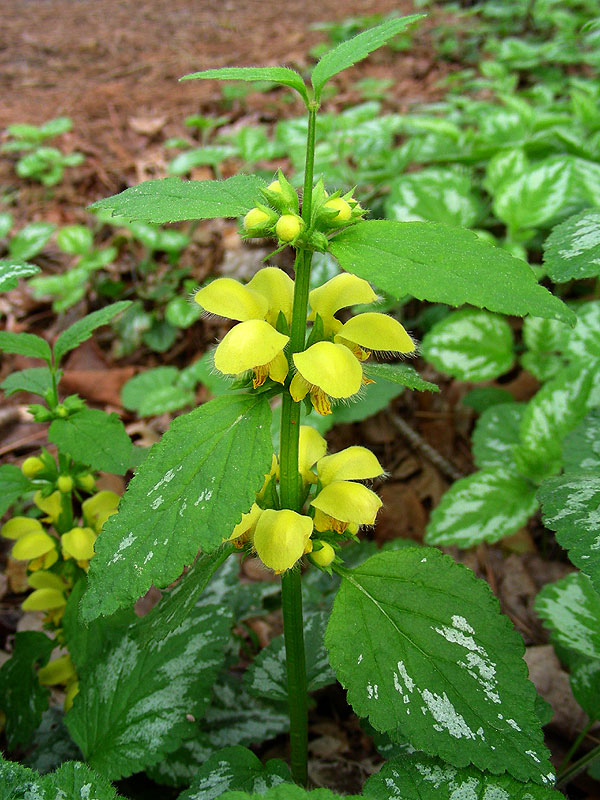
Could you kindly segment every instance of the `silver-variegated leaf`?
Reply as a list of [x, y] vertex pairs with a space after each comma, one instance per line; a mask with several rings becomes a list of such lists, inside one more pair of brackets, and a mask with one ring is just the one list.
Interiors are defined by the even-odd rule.
[[580, 279], [597, 276], [600, 272], [600, 211], [596, 209], [587, 209], [565, 221], [554, 229], [544, 244], [544, 263], [548, 274], [554, 282], [563, 282], [573, 279]]
[[538, 593], [535, 604], [536, 610], [559, 644], [589, 658], [600, 660], [600, 596], [594, 589], [588, 578], [581, 573], [573, 573], [558, 581], [547, 585]]
[[472, 439], [474, 463], [480, 468], [493, 467], [499, 467], [514, 468], [513, 449], [519, 442], [520, 423], [526, 406], [522, 403], [501, 403], [486, 409], [477, 420]]
[[492, 543], [512, 534], [525, 524], [538, 508], [535, 485], [506, 467], [489, 467], [456, 481], [444, 495], [439, 505], [434, 509], [427, 527], [426, 540], [431, 545], [455, 545], [462, 548], [471, 547], [484, 541]]
[[600, 359], [600, 301], [591, 301], [580, 306], [577, 311], [577, 323], [570, 333], [567, 343], [565, 355], [569, 358], [584, 363], [589, 362], [590, 359]]
[[600, 660], [588, 659], [583, 658], [570, 666], [570, 682], [573, 694], [575, 698], [591, 720], [600, 720]]
[[375, 555], [354, 570], [342, 570], [342, 580], [325, 637], [331, 662], [354, 710], [380, 731], [401, 730], [413, 746], [463, 767], [470, 763], [494, 773], [508, 772], [517, 779], [550, 786], [554, 779], [535, 706], [536, 691], [527, 678], [523, 642], [499, 608], [498, 602], [485, 582], [476, 578], [471, 571], [436, 549], [415, 547]]

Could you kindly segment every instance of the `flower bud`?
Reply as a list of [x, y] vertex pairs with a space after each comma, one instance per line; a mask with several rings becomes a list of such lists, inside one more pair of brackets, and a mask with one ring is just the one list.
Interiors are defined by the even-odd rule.
[[325, 202], [324, 208], [337, 211], [337, 214], [330, 219], [330, 222], [341, 223], [348, 221], [350, 219], [352, 212], [350, 205], [341, 197], [337, 197]]
[[299, 216], [291, 214], [284, 214], [279, 219], [275, 228], [278, 238], [283, 242], [291, 242], [295, 240], [304, 228], [304, 222]]
[[94, 476], [90, 473], [86, 473], [78, 476], [77, 481], [79, 487], [86, 491], [91, 492], [95, 487], [95, 480]]
[[23, 473], [27, 478], [32, 479], [41, 471], [44, 469], [44, 464], [40, 458], [34, 456], [26, 459], [21, 466], [21, 469]]
[[269, 224], [271, 220], [269, 214], [257, 207], [253, 207], [245, 216], [243, 222], [244, 229], [249, 233], [254, 234], [259, 231], [262, 232], [265, 226]]
[[323, 541], [317, 540], [323, 546], [318, 550], [313, 550], [311, 554], [311, 559], [317, 566], [326, 568], [335, 560], [335, 549], [328, 543]]
[[58, 418], [66, 418], [69, 416], [69, 412], [67, 408], [64, 404], [60, 404], [55, 408], [55, 413]]
[[58, 476], [57, 485], [58, 490], [62, 493], [68, 493], [72, 491], [74, 486], [74, 482], [71, 476], [65, 475]]
[[267, 188], [267, 190], [281, 194], [282, 192], [282, 188], [279, 180], [274, 180]]

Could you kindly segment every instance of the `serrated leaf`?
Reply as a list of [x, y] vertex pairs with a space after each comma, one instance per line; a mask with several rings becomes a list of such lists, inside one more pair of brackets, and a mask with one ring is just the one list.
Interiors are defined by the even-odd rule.
[[235, 746], [215, 752], [201, 767], [188, 790], [179, 795], [178, 800], [213, 800], [228, 791], [238, 791], [255, 792], [261, 795], [271, 787], [284, 783], [292, 783], [290, 772], [286, 764], [279, 759], [270, 759], [264, 766], [253, 752], [241, 746]]
[[25, 492], [32, 488], [30, 482], [16, 465], [10, 464], [0, 465], [0, 515], [3, 515], [13, 503], [17, 501]]
[[[244, 674], [244, 684], [251, 694], [258, 697], [266, 697], [273, 700], [287, 702], [288, 697], [285, 647], [283, 634], [275, 638], [258, 654]], [[306, 659], [307, 691], [314, 691], [335, 682], [335, 675], [329, 666], [323, 640], [329, 614], [318, 611], [304, 614], [304, 630]]]
[[31, 769], [15, 762], [5, 761], [0, 753], [0, 796], [5, 800], [56, 800], [47, 791], [45, 785], [45, 779]]
[[11, 259], [0, 259], [0, 292], [7, 292], [17, 287], [19, 278], [29, 277], [40, 272], [40, 268], [23, 260]]
[[404, 364], [382, 364], [373, 362], [363, 364], [363, 371], [367, 377], [377, 380], [384, 380], [390, 383], [399, 384], [413, 390], [438, 392], [439, 388], [437, 385], [425, 380], [418, 374], [414, 368]]
[[544, 525], [555, 531], [558, 543], [568, 551], [570, 561], [587, 575], [596, 589], [600, 594], [600, 474], [569, 473], [558, 477], [550, 478], [542, 483], [538, 495], [542, 508]]
[[78, 761], [72, 761], [64, 764], [54, 773], [45, 777], [44, 782], [48, 785], [48, 789], [56, 794], [48, 795], [58, 800], [64, 798], [68, 800], [117, 800], [121, 797], [104, 775], [97, 773], [86, 764]]
[[286, 783], [270, 788], [263, 794], [257, 793], [251, 794], [240, 791], [229, 791], [222, 795], [222, 800], [362, 800], [361, 796], [353, 795], [344, 795], [343, 797], [334, 793], [328, 789], [322, 788], [316, 789], [309, 791], [302, 787], [292, 784]]
[[537, 283], [533, 272], [527, 264], [499, 248], [495, 248], [468, 231], [433, 223], [406, 222], [402, 223], [379, 220], [372, 220], [359, 223], [346, 229], [331, 240], [330, 250], [344, 269], [370, 281], [397, 299], [409, 294], [419, 299], [459, 306], [467, 303], [497, 312], [523, 316], [527, 314], [564, 320], [569, 323], [575, 319], [573, 313], [558, 299]]
[[137, 411], [140, 416], [149, 416], [159, 414], [193, 404], [195, 397], [194, 392], [176, 384], [181, 374], [176, 367], [162, 366], [140, 373], [129, 380], [123, 387], [121, 391], [121, 400], [125, 408]]
[[367, 797], [376, 800], [456, 800], [462, 799], [467, 800], [561, 800], [563, 795], [551, 788], [530, 783], [523, 784], [509, 775], [495, 775], [469, 767], [458, 768], [439, 759], [420, 753], [399, 756], [385, 763], [379, 772], [369, 778], [363, 788], [363, 794]]
[[522, 417], [526, 407], [524, 403], [502, 403], [486, 409], [477, 421], [472, 438], [474, 463], [480, 468], [493, 467], [514, 467], [513, 448], [519, 443], [520, 425]]
[[407, 28], [411, 24], [424, 17], [423, 13], [387, 20], [381, 24], [367, 30], [348, 40], [344, 41], [336, 47], [325, 54], [316, 65], [311, 76], [311, 81], [318, 101], [324, 86], [332, 77], [368, 56], [372, 52], [386, 44], [392, 38]]
[[82, 602], [83, 618], [90, 620], [133, 602], [153, 584], [164, 588], [178, 578], [185, 566], [192, 563], [200, 547], [207, 552], [214, 551], [229, 534], [244, 512], [248, 511], [270, 467], [272, 456], [270, 437], [270, 407], [263, 396], [238, 395], [218, 398], [174, 420], [169, 430], [152, 449], [132, 480], [124, 497], [118, 514], [109, 519], [96, 543], [96, 553], [90, 565], [88, 590]]
[[28, 224], [17, 233], [11, 240], [9, 244], [9, 254], [11, 258], [25, 261], [37, 255], [43, 248], [55, 229], [55, 225], [48, 223], [39, 221]]
[[259, 81], [266, 81], [275, 83], [295, 89], [307, 103], [308, 99], [306, 86], [301, 76], [293, 70], [285, 67], [227, 67], [223, 68], [210, 69], [186, 75], [179, 80], [205, 79], [234, 80], [254, 82]]
[[58, 707], [52, 706], [43, 713], [40, 725], [34, 735], [26, 761], [28, 766], [43, 774], [50, 772], [58, 767], [66, 761], [81, 759], [81, 753], [78, 747], [72, 740], [64, 723], [64, 712]]
[[42, 714], [47, 709], [50, 692], [47, 687], [40, 685], [34, 665], [46, 666], [55, 643], [45, 634], [34, 630], [16, 633], [13, 654], [0, 668], [0, 707], [6, 715], [6, 737], [10, 749], [28, 745], [34, 732], [40, 723]]
[[560, 372], [556, 377], [541, 388], [528, 404], [521, 421], [520, 444], [514, 449], [514, 455], [520, 470], [534, 479], [539, 480], [557, 472], [561, 465], [561, 445], [563, 437], [580, 422], [587, 413], [593, 377], [593, 368], [587, 369], [579, 364], [574, 364]]
[[190, 612], [215, 572], [232, 552], [234, 546], [226, 545], [222, 549], [210, 554], [201, 553], [182, 579], [175, 588], [171, 589], [155, 607], [145, 616], [146, 624], [140, 631], [138, 635], [138, 642], [144, 647], [149, 641], [164, 639], [174, 628], [179, 626]]
[[42, 359], [50, 364], [52, 358], [50, 348], [47, 342], [42, 338], [32, 334], [24, 333], [16, 333], [4, 331], [0, 331], [0, 351], [7, 353], [17, 354], [29, 357]]
[[344, 570], [325, 638], [331, 662], [355, 712], [381, 731], [402, 730], [413, 746], [463, 767], [470, 763], [494, 773], [507, 772], [519, 780], [545, 784], [554, 780], [535, 707], [536, 691], [527, 678], [523, 642], [499, 608], [499, 604], [486, 583], [436, 549], [415, 547], [375, 555], [353, 571]]
[[594, 589], [589, 579], [581, 573], [575, 572], [558, 581], [543, 587], [536, 597], [535, 608], [544, 623], [552, 632], [553, 636], [559, 644], [589, 658], [600, 660], [600, 596]]
[[479, 381], [490, 380], [497, 377], [510, 369], [514, 362], [513, 336], [511, 328], [503, 318], [486, 312], [467, 309], [452, 313], [434, 325], [424, 338], [422, 344], [422, 354], [440, 371], [466, 381]]
[[122, 422], [115, 413], [108, 414], [102, 410], [86, 408], [65, 419], [55, 419], [50, 426], [48, 433], [48, 439], [59, 447], [60, 451], [69, 455], [77, 461], [94, 469], [123, 475], [130, 466], [132, 444]]
[[492, 543], [512, 534], [525, 524], [538, 508], [535, 485], [506, 467], [496, 467], [481, 470], [453, 483], [431, 515], [426, 534], [426, 542], [433, 545], [455, 545], [462, 548], [471, 547], [484, 541]]
[[600, 409], [594, 409], [587, 415], [579, 426], [565, 436], [563, 443], [563, 456], [564, 468], [566, 472], [575, 471], [600, 471]]
[[[167, 753], [176, 749], [194, 730], [193, 724], [185, 715], [201, 716], [209, 701], [213, 683], [224, 658], [224, 645], [229, 636], [230, 619], [225, 607], [206, 606], [192, 609], [186, 620], [161, 641], [141, 646], [137, 632], [146, 626], [145, 618], [133, 622], [125, 632], [83, 665], [78, 664], [79, 692], [65, 721], [72, 736], [81, 749], [88, 763], [112, 780], [129, 775], [157, 762]], [[95, 630], [110, 626], [110, 620], [99, 620], [90, 627], [90, 635], [95, 637]]]
[[600, 719], [600, 660], [589, 660], [583, 658], [576, 663], [570, 666], [570, 683], [573, 694], [579, 704], [591, 720], [596, 720]]
[[88, 339], [97, 328], [107, 324], [119, 313], [123, 311], [131, 305], [131, 301], [119, 301], [89, 314], [82, 319], [77, 321], [60, 334], [54, 346], [54, 355], [57, 365], [68, 351], [72, 350]]
[[[52, 372], [46, 367], [40, 367], [27, 369], [11, 373], [0, 385], [7, 396], [19, 391], [24, 391], [44, 397], [46, 393], [52, 386]], [[62, 376], [62, 371], [58, 370], [56, 376], [57, 384]]]
[[566, 343], [565, 352], [566, 357], [585, 363], [589, 363], [590, 359], [600, 359], [600, 301], [591, 301], [580, 306], [577, 310], [577, 323], [571, 331]]
[[222, 181], [183, 181], [176, 177], [146, 181], [119, 194], [96, 202], [90, 208], [94, 210], [110, 210], [114, 216], [121, 216], [129, 220], [142, 220], [147, 222], [161, 224], [169, 222], [222, 217], [236, 217], [244, 214], [255, 205], [259, 196], [259, 190], [265, 182], [256, 176], [237, 175]]
[[544, 244], [544, 264], [549, 277], [556, 282], [565, 282], [572, 279], [581, 279], [600, 275], [600, 211], [595, 209], [587, 209], [555, 227]]

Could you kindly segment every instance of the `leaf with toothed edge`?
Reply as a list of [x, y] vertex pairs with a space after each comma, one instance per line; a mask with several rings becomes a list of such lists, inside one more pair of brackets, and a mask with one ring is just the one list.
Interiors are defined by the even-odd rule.
[[589, 658], [600, 660], [600, 596], [594, 589], [588, 577], [581, 573], [568, 574], [565, 578], [547, 585], [536, 596], [535, 609], [558, 643], [567, 648]]
[[469, 764], [496, 774], [507, 772], [519, 780], [550, 786], [554, 779], [535, 706], [536, 691], [527, 677], [523, 642], [501, 610], [488, 585], [463, 566], [435, 549], [414, 547], [374, 555], [355, 570], [340, 570], [342, 583], [335, 601], [325, 640], [331, 662], [355, 712], [381, 731], [394, 731], [399, 728], [414, 747], [463, 767]]
[[155, 444], [132, 480], [117, 513], [108, 519], [95, 545], [96, 553], [90, 564], [87, 591], [82, 600], [81, 612], [83, 619], [88, 621], [134, 602], [153, 584], [164, 588], [177, 579], [185, 567], [193, 562], [199, 549], [212, 553], [228, 537], [243, 513], [249, 510], [271, 466], [270, 409], [264, 395], [236, 395], [217, 398], [174, 420], [170, 428], [159, 443]]
[[267, 81], [283, 85], [297, 90], [306, 103], [308, 99], [306, 86], [300, 74], [291, 69], [284, 67], [226, 67], [222, 68], [210, 69], [182, 76], [181, 81], [198, 79], [237, 80], [250, 82]]

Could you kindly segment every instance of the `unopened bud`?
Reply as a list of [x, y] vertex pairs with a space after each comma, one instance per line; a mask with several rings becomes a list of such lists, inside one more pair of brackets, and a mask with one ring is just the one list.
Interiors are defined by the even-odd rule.
[[337, 210], [337, 215], [333, 217], [331, 221], [338, 222], [344, 222], [350, 219], [352, 212], [350, 205], [341, 197], [337, 197], [327, 201], [324, 205], [324, 208], [335, 210]]
[[328, 543], [320, 540], [321, 548], [318, 550], [313, 550], [311, 554], [312, 561], [317, 565], [321, 567], [328, 567], [335, 560], [335, 549]]
[[71, 492], [74, 486], [74, 482], [71, 476], [66, 475], [62, 475], [58, 477], [57, 483], [57, 487], [61, 493], [67, 493]]
[[80, 487], [86, 491], [90, 492], [94, 489], [95, 485], [95, 480], [94, 476], [90, 473], [86, 473], [77, 477], [77, 481]]
[[276, 225], [276, 233], [280, 241], [285, 242], [291, 242], [296, 239], [303, 229], [304, 227], [304, 223], [301, 217], [291, 214], [284, 214], [279, 219]]
[[269, 221], [269, 215], [260, 209], [256, 207], [250, 210], [244, 217], [243, 225], [245, 230], [250, 233], [259, 228], [263, 228]]
[[44, 465], [42, 461], [39, 457], [28, 457], [23, 463], [21, 467], [22, 472], [27, 478], [32, 479], [41, 471], [44, 469]]

